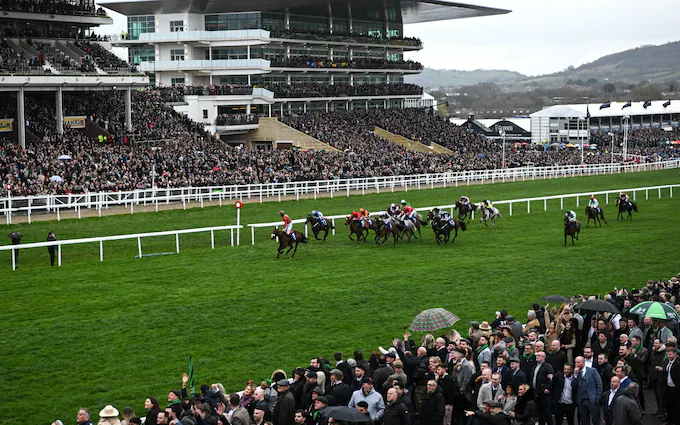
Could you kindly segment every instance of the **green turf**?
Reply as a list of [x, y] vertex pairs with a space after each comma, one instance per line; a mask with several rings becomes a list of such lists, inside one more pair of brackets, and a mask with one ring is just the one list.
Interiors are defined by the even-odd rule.
[[[49, 423], [57, 418], [71, 422], [78, 407], [85, 406], [96, 412], [109, 402], [120, 409], [128, 404], [142, 415], [144, 398], [151, 395], [164, 400], [169, 390], [178, 387], [190, 353], [194, 356], [198, 383], [222, 382], [230, 390], [242, 389], [247, 379], [262, 379], [278, 366], [290, 370], [317, 355], [331, 356], [336, 349], [348, 354], [358, 347], [367, 353], [402, 333], [414, 315], [426, 308], [440, 306], [455, 312], [463, 321], [492, 319], [494, 310], [505, 308], [522, 319], [528, 306], [547, 293], [572, 294], [602, 292], [615, 286], [639, 287], [649, 278], [663, 278], [678, 272], [675, 241], [680, 237], [679, 199], [664, 192], [660, 201], [654, 191], [647, 202], [638, 194], [640, 212], [631, 222], [614, 222], [614, 207], [604, 207], [611, 223], [602, 228], [584, 230], [576, 246], [563, 247], [562, 214], [558, 201], [549, 202], [547, 213], [538, 202], [527, 215], [525, 204], [508, 218], [506, 207], [495, 231], [474, 225], [451, 246], [437, 246], [429, 230], [422, 241], [380, 247], [348, 241], [344, 227], [324, 244], [314, 241], [301, 247], [295, 260], [275, 260], [275, 243], [268, 240], [269, 228], [257, 232], [257, 244], [251, 248], [247, 232], [242, 235], [243, 247], [228, 247], [228, 234], [217, 235], [218, 248], [211, 251], [207, 235], [182, 236], [181, 254], [133, 259], [137, 254], [136, 241], [105, 243], [105, 262], [98, 263], [98, 247], [65, 247], [63, 268], [49, 268], [46, 249], [24, 251], [19, 271], [9, 270], [9, 253], [0, 256], [0, 286], [5, 305], [0, 316], [0, 380], [7, 393], [0, 405], [0, 422], [26, 424]], [[282, 203], [245, 205], [242, 216], [246, 222], [276, 221], [280, 207], [296, 218], [317, 207], [327, 215], [340, 214], [361, 206], [374, 211], [404, 197], [415, 206], [453, 203], [463, 193], [477, 201], [487, 197], [494, 200], [676, 183], [680, 180], [680, 169], [662, 172], [478, 186]], [[235, 221], [234, 207], [211, 208], [7, 226], [25, 234], [24, 242], [42, 241], [51, 229], [61, 239], [231, 224]], [[174, 237], [144, 242], [144, 253], [172, 251]]]

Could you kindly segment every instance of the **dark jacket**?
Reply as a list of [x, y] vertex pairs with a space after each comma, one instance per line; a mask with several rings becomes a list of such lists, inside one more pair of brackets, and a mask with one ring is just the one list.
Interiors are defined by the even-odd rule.
[[453, 379], [448, 373], [444, 378], [438, 380], [438, 384], [441, 389], [444, 396], [446, 406], [447, 405], [453, 405], [455, 397], [460, 390], [457, 380]]
[[195, 416], [191, 411], [192, 410], [184, 410], [181, 414], [179, 418], [182, 425], [197, 425], [197, 420]]
[[629, 392], [625, 392], [616, 399], [611, 410], [612, 421], [611, 422], [612, 425], [642, 425], [642, 414], [639, 405]]
[[414, 377], [416, 370], [420, 366], [424, 364], [425, 371], [428, 369], [428, 359], [414, 356], [408, 356], [400, 349], [402, 348], [397, 347], [397, 353], [404, 365], [404, 372], [406, 373], [408, 381], [406, 386], [411, 386], [414, 381]]
[[300, 379], [302, 380], [297, 380], [292, 383], [290, 387], [290, 392], [293, 394], [297, 409], [300, 409], [302, 404], [302, 397], [305, 384], [306, 383], [304, 379]]
[[410, 413], [408, 409], [405, 404], [398, 400], [391, 404], [386, 404], [382, 420], [383, 425], [411, 425]]
[[565, 351], [559, 349], [559, 351], [550, 355], [549, 363], [550, 363], [555, 374], [563, 373], [564, 366], [567, 362], [567, 355]]
[[327, 394], [329, 398], [329, 402], [333, 405], [340, 406], [347, 406], [351, 398], [353, 392], [349, 385], [345, 384], [343, 381], [334, 385], [332, 384]]
[[520, 368], [517, 372], [512, 375], [511, 376], [511, 385], [517, 390], [518, 387], [522, 384], [527, 384], [528, 382], [527, 375]]
[[530, 389], [522, 396], [518, 396], [518, 400], [514, 410], [516, 422], [521, 425], [534, 425], [538, 420], [538, 414], [535, 401], [534, 400], [534, 393], [532, 389]]
[[528, 358], [523, 355], [521, 356], [520, 361], [520, 366], [521, 370], [525, 373], [527, 377], [532, 377], [532, 375], [534, 368], [536, 364], [536, 358], [533, 354]]
[[383, 393], [383, 385], [387, 378], [394, 373], [393, 368], [387, 365], [380, 365], [376, 371], [373, 374], [374, 387], [377, 392]]
[[500, 414], [495, 415], [476, 410], [473, 417], [478, 419], [482, 423], [486, 424], [499, 425], [509, 425], [511, 422], [511, 418], [503, 412], [498, 413]]
[[497, 366], [493, 368], [494, 373], [497, 373], [501, 375], [501, 384], [503, 388], [506, 388], [506, 386], [511, 384], [512, 380], [512, 372], [509, 368], [508, 366], [504, 366], [500, 370]]
[[[552, 388], [552, 376], [554, 373], [552, 366], [548, 363], [544, 362], [538, 370], [536, 378], [536, 385], [534, 389], [536, 394], [542, 396], [551, 394]], [[533, 384], [533, 372], [532, 374], [531, 380]], [[539, 367], [538, 362], [535, 368]]]
[[352, 370], [348, 363], [344, 361], [336, 365], [337, 369], [343, 372], [343, 377], [342, 382], [348, 385], [350, 384], [354, 377]]
[[274, 410], [272, 419], [274, 425], [294, 425], [294, 418], [296, 409], [294, 395], [289, 390], [279, 394], [278, 400]]
[[614, 374], [612, 365], [608, 363], [603, 364], [605, 365], [598, 365], [596, 368], [601, 378], [604, 392], [609, 389], [611, 380]]
[[[552, 390], [553, 402], [557, 403], [560, 401], [564, 387], [565, 379], [564, 373], [557, 373], [553, 378], [553, 386]], [[576, 405], [576, 401], [578, 385], [579, 380], [572, 375], [571, 383], [572, 387], [572, 401], [574, 405]]]
[[319, 386], [318, 382], [306, 382], [303, 388], [302, 394], [301, 403], [299, 407], [304, 410], [308, 410], [313, 404], [312, 394], [312, 390], [318, 386]]
[[421, 425], [442, 425], [445, 412], [445, 401], [441, 389], [438, 387], [433, 393], [427, 392], [422, 401], [422, 409], [420, 415]]
[[147, 413], [145, 420], [145, 424], [152, 425], [156, 425], [157, 423], [157, 417], [159, 413], [159, 410], [155, 408], [151, 408]]
[[[356, 360], [357, 364], [357, 367], [363, 365], [365, 369], [365, 375], [363, 376], [372, 377], [373, 371], [370, 366], [369, 362], [365, 359], [361, 358], [362, 359]], [[403, 358], [401, 355], [399, 357]]]

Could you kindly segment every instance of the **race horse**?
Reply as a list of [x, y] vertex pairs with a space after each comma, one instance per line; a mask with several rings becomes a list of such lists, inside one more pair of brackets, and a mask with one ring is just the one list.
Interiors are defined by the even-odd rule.
[[597, 208], [588, 206], [585, 210], [585, 214], [587, 218], [587, 229], [590, 221], [594, 221], [595, 226], [599, 225], [602, 226], [602, 222], [607, 223], [603, 213], [603, 209], [601, 207], [598, 214]]
[[454, 209], [459, 209], [458, 219], [463, 222], [467, 216], [468, 222], [472, 219], [472, 212], [476, 210], [477, 206], [472, 203], [466, 205], [459, 201], [455, 204]]
[[638, 208], [635, 202], [630, 201], [626, 203], [621, 200], [621, 198], [616, 198], [616, 204], [619, 210], [617, 217], [617, 222], [620, 218], [624, 219], [624, 214], [628, 212], [628, 219], [632, 221], [632, 211], [638, 212]]
[[288, 249], [285, 254], [287, 256], [292, 249], [293, 252], [290, 258], [292, 260], [297, 250], [299, 243], [307, 243], [307, 239], [304, 234], [298, 231], [294, 231], [295, 236], [295, 240], [287, 234], [282, 230], [275, 228], [270, 236], [272, 240], [278, 238], [279, 244], [277, 258], [278, 260], [280, 257], [280, 255], [287, 247]]
[[357, 242], [362, 240], [362, 238], [365, 242], [367, 237], [370, 230], [361, 227], [359, 220], [355, 220], [348, 216], [345, 221], [345, 226], [348, 226], [350, 231], [349, 238], [354, 241], [355, 240], [352, 236], [356, 234], [357, 236], [356, 240]]
[[464, 221], [457, 221], [454, 219], [452, 224], [447, 220], [443, 220], [434, 214], [434, 212], [429, 212], [428, 217], [435, 235], [437, 243], [440, 244], [441, 242], [448, 243], [450, 239], [451, 232], [454, 231], [454, 236], [451, 242], [453, 244], [458, 235], [458, 229], [464, 231], [468, 228]]
[[480, 221], [479, 225], [481, 226], [482, 222], [484, 222], [485, 226], [488, 227], [487, 221], [491, 219], [491, 228], [495, 228], [495, 222], [496, 218], [501, 217], [499, 210], [495, 207], [486, 208], [483, 203], [480, 203], [475, 206], [480, 210]]
[[318, 236], [319, 233], [324, 232], [323, 242], [327, 237], [330, 230], [334, 228], [330, 222], [325, 218], [325, 223], [320, 219], [310, 214], [307, 217], [305, 224], [311, 224], [311, 228], [314, 234], [315, 240], [322, 240]]
[[[394, 242], [395, 247], [400, 236], [400, 232], [394, 223], [389, 226], [379, 218], [373, 221], [375, 222], [370, 226], [376, 231], [375, 242], [378, 245], [383, 245], [387, 240], [392, 235]], [[382, 242], [378, 242], [379, 238], [383, 238]], [[388, 220], [393, 221], [392, 218]]]
[[403, 238], [405, 234], [409, 242], [413, 236], [417, 241], [418, 237], [415, 233], [418, 230], [415, 223], [410, 219], [406, 218], [403, 220], [399, 220], [397, 219], [395, 227], [397, 227], [400, 233], [400, 237]]
[[571, 236], [572, 245], [574, 245], [574, 239], [578, 240], [579, 233], [581, 229], [581, 223], [577, 220], [570, 222], [565, 216], [564, 223], [564, 245], [566, 248], [567, 242], [567, 236]]

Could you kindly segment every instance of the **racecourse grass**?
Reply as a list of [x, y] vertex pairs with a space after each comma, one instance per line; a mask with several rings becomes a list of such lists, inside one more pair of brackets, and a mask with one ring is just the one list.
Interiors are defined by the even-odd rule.
[[[89, 407], [95, 415], [104, 405], [131, 406], [141, 416], [145, 397], [156, 396], [163, 404], [169, 389], [178, 388], [190, 354], [194, 356], [197, 384], [222, 382], [228, 390], [241, 390], [247, 379], [261, 380], [279, 366], [289, 371], [319, 354], [330, 358], [337, 349], [348, 355], [357, 347], [366, 353], [402, 334], [415, 314], [429, 307], [446, 307], [463, 319], [456, 327], [463, 332], [469, 320], [492, 320], [494, 311], [505, 308], [522, 320], [528, 307], [546, 294], [602, 293], [614, 287], [641, 287], [648, 278], [661, 279], [680, 272], [676, 249], [680, 235], [679, 194], [671, 200], [666, 189], [659, 200], [657, 192], [637, 194], [640, 211], [631, 221], [616, 222], [613, 205], [603, 205], [610, 224], [599, 228], [584, 229], [575, 246], [563, 247], [562, 214], [559, 201], [533, 203], [531, 214], [527, 214], [526, 203], [515, 205], [512, 218], [506, 205], [494, 231], [474, 224], [451, 245], [437, 246], [430, 230], [424, 231], [422, 240], [379, 247], [349, 241], [345, 227], [338, 223], [337, 233], [323, 244], [313, 240], [301, 246], [295, 260], [275, 260], [275, 243], [268, 240], [270, 229], [256, 231], [256, 246], [250, 246], [250, 232], [241, 233], [241, 247], [229, 247], [229, 232], [216, 232], [216, 249], [211, 251], [209, 234], [180, 236], [181, 254], [134, 259], [137, 249], [136, 240], [104, 243], [105, 262], [100, 263], [98, 245], [65, 247], [63, 267], [49, 268], [46, 248], [22, 251], [19, 270], [11, 272], [8, 251], [0, 254], [0, 289], [5, 304], [0, 315], [0, 382], [7, 392], [0, 406], [0, 422], [16, 424], [49, 423], [58, 418], [72, 423], [78, 407]], [[361, 207], [376, 211], [405, 197], [414, 207], [453, 203], [463, 193], [476, 202], [486, 198], [497, 200], [679, 183], [680, 170], [667, 171], [404, 192], [266, 204], [245, 204], [242, 217], [246, 223], [276, 221], [281, 207], [296, 219], [317, 207], [327, 215], [344, 214]], [[51, 230], [61, 239], [235, 224], [234, 208], [225, 206], [11, 226], [24, 234], [23, 243], [42, 241]], [[174, 251], [174, 236], [142, 240], [145, 253]], [[583, 197], [577, 211], [585, 226], [583, 208], [588, 198]], [[576, 208], [573, 198], [564, 208]]]

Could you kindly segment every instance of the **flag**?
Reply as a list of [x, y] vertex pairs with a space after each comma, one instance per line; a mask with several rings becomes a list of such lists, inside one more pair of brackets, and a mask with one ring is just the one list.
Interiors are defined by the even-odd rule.
[[586, 118], [589, 119], [591, 118], [591, 115], [589, 111], [589, 106], [587, 103], [587, 109]]
[[630, 100], [621, 108], [624, 109], [628, 107], [631, 107], [632, 105], [632, 101]]
[[649, 100], [645, 102], [644, 101], [643, 108], [646, 109], [650, 106], [651, 106], [652, 102], [653, 101]]
[[610, 101], [606, 101], [608, 102], [604, 102], [600, 107], [600, 110], [607, 108], [609, 108], [611, 106], [611, 102]]
[[193, 364], [192, 357], [190, 354], [189, 359], [189, 382], [191, 399], [195, 399], [195, 388], [194, 373], [194, 369]]
[[664, 108], [668, 107], [669, 105], [670, 107], [671, 101], [672, 100], [667, 100], [669, 101], [666, 101], [663, 105]]

